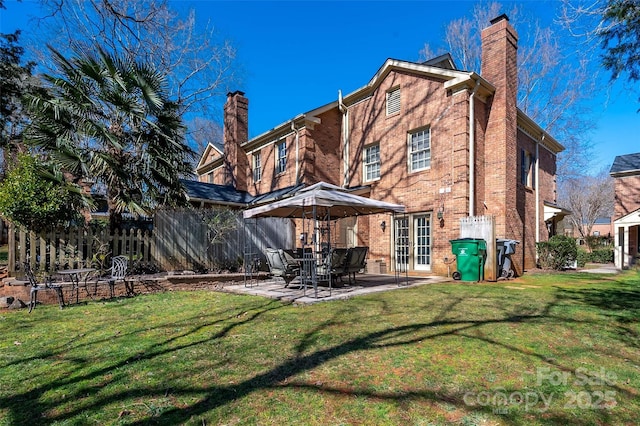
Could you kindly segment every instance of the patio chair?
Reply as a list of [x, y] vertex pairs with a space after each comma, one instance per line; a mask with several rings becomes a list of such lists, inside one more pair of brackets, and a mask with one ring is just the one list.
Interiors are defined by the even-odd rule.
[[353, 283], [356, 283], [355, 274], [366, 267], [366, 258], [368, 250], [368, 247], [364, 246], [354, 247], [349, 249], [348, 260], [345, 269], [345, 273], [349, 278], [349, 284], [351, 284], [351, 274], [353, 274]]
[[127, 289], [127, 294], [130, 293], [125, 280], [128, 268], [128, 258], [125, 256], [116, 256], [112, 258], [112, 266], [105, 271], [105, 274], [96, 278], [96, 292], [98, 284], [103, 283], [107, 283], [109, 287], [110, 297], [112, 299], [115, 295], [115, 285], [117, 281], [121, 281], [125, 282], [125, 286]]
[[59, 301], [60, 309], [64, 308], [64, 299], [62, 290], [62, 286], [58, 284], [54, 284], [50, 276], [45, 277], [44, 283], [39, 283], [31, 267], [29, 262], [24, 262], [23, 264], [25, 276], [28, 280], [31, 287], [30, 292], [30, 296], [29, 313], [31, 313], [37, 303], [37, 297], [38, 291], [45, 290], [51, 290], [55, 291]]
[[297, 277], [299, 276], [300, 269], [298, 264], [293, 257], [281, 249], [267, 248], [265, 253], [270, 272], [272, 276], [280, 277], [284, 279], [285, 283], [285, 288]]
[[331, 275], [333, 282], [339, 277], [342, 281], [342, 277], [347, 274], [346, 268], [347, 268], [349, 249], [345, 248], [331, 248], [323, 264], [320, 269], [319, 275]]

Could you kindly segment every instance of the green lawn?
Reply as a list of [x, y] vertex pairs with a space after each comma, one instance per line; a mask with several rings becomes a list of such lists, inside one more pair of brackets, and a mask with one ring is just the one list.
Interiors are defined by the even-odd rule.
[[0, 425], [184, 424], [195, 425], [240, 424], [279, 425], [365, 425], [490, 424], [636, 425], [640, 414], [640, 273], [630, 270], [623, 275], [609, 276], [580, 273], [531, 275], [509, 282], [478, 284], [437, 284], [300, 307], [261, 298], [210, 292], [169, 292], [113, 301], [79, 304], [60, 311], [56, 306], [40, 306], [30, 314], [25, 311], [0, 313]]

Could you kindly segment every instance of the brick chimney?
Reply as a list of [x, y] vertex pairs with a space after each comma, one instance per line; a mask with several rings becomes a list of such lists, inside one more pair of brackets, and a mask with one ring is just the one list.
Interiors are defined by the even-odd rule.
[[227, 98], [224, 108], [223, 136], [225, 160], [225, 184], [233, 186], [237, 189], [247, 191], [247, 186], [249, 169], [248, 158], [241, 146], [244, 142], [248, 141], [248, 100], [241, 91], [227, 93]]
[[487, 207], [485, 214], [496, 215], [496, 234], [500, 237], [520, 234], [522, 230], [522, 222], [518, 215], [516, 203], [517, 171], [517, 72], [517, 34], [507, 18], [504, 14], [490, 21], [492, 25], [481, 32], [482, 56], [481, 75], [496, 87], [495, 95], [489, 100], [487, 129], [485, 135], [485, 203]]

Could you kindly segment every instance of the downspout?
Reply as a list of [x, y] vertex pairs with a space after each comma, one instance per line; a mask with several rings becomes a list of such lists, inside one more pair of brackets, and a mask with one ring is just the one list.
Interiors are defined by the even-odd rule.
[[299, 162], [299, 129], [296, 129], [294, 120], [291, 123], [291, 130], [296, 133], [295, 134], [295, 148], [296, 152], [295, 159], [295, 167], [296, 185], [300, 183]]
[[469, 176], [469, 216], [473, 216], [475, 212], [475, 123], [474, 125], [475, 117], [474, 98], [480, 84], [478, 79], [474, 88], [469, 98]]
[[343, 115], [342, 123], [343, 145], [343, 167], [344, 171], [343, 176], [343, 187], [348, 187], [350, 183], [349, 178], [349, 117], [348, 110], [347, 106], [343, 103], [343, 99], [341, 90], [338, 90], [338, 106]]
[[[544, 132], [540, 140], [541, 141], [536, 141], [535, 166], [535, 186], [536, 196], [535, 200], [536, 218], [535, 216], [536, 224], [536, 234], [535, 238], [536, 242], [540, 242], [540, 199], [539, 176], [539, 145], [544, 141], [545, 137]], [[538, 253], [536, 249], [535, 253], [536, 265], [538, 261]]]

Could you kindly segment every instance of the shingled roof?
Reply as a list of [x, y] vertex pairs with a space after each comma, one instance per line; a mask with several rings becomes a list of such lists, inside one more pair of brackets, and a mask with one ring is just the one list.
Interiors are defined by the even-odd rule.
[[201, 182], [190, 180], [183, 180], [182, 182], [186, 190], [188, 198], [193, 201], [203, 201], [218, 204], [241, 206], [246, 206], [254, 199], [247, 191], [239, 191], [231, 186], [220, 185]]
[[634, 153], [615, 157], [613, 164], [610, 170], [610, 175], [631, 174], [640, 174], [640, 153]]

